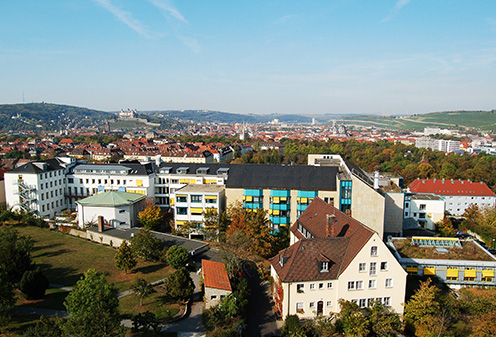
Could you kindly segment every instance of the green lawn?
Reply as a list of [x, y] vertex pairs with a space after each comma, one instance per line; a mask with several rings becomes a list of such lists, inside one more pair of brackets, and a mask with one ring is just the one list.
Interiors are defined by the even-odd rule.
[[177, 304], [167, 296], [165, 295], [163, 286], [156, 286], [152, 294], [143, 300], [143, 306], [140, 306], [140, 301], [138, 297], [133, 294], [120, 298], [120, 302], [119, 311], [124, 318], [129, 318], [133, 315], [147, 311], [153, 312], [159, 319], [167, 319], [175, 316], [180, 310], [181, 306]]
[[24, 332], [30, 327], [34, 327], [38, 321], [40, 317], [35, 315], [31, 315], [13, 314], [12, 319], [9, 324], [5, 327], [0, 328], [0, 336], [23, 336]]
[[35, 241], [32, 257], [35, 264], [41, 267], [51, 283], [60, 284], [66, 286], [73, 286], [90, 267], [107, 275], [107, 280], [115, 284], [119, 291], [123, 291], [129, 289], [131, 283], [135, 278], [140, 277], [150, 282], [164, 278], [172, 272], [172, 268], [161, 263], [147, 262], [138, 259], [138, 263], [134, 270], [128, 274], [118, 270], [114, 264], [114, 257], [116, 249], [66, 234], [36, 227], [16, 226], [17, 230], [22, 234], [31, 236]]

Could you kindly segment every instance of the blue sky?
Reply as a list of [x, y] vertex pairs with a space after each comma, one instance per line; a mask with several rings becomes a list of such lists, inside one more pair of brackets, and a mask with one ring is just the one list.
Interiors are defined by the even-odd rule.
[[289, 113], [310, 114], [333, 113], [406, 114], [451, 110], [486, 110], [496, 108], [496, 1], [398, 0], [299, 1], [133, 0], [18, 0], [0, 2], [0, 103], [43, 101], [105, 110], [136, 109], [204, 109], [243, 113]]

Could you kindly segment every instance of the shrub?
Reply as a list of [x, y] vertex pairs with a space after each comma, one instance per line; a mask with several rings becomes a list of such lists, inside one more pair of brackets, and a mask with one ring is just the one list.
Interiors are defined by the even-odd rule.
[[20, 282], [20, 286], [19, 287], [24, 296], [28, 299], [40, 299], [44, 297], [46, 290], [49, 286], [49, 282], [46, 276], [42, 272], [40, 268], [33, 270], [29, 270], [24, 273]]

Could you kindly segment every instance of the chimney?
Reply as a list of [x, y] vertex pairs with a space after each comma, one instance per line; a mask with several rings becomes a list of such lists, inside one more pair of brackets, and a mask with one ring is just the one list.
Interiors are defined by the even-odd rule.
[[375, 190], [379, 189], [379, 171], [375, 171], [374, 174], [374, 186], [373, 186]]
[[336, 228], [335, 224], [336, 220], [335, 214], [328, 214], [326, 215], [327, 221], [326, 231], [327, 237], [335, 237], [336, 235], [335, 230], [336, 232]]
[[102, 216], [98, 216], [98, 232], [103, 232], [104, 230], [104, 217]]
[[155, 158], [155, 163], [157, 167], [159, 167], [161, 163], [161, 155], [156, 155]]

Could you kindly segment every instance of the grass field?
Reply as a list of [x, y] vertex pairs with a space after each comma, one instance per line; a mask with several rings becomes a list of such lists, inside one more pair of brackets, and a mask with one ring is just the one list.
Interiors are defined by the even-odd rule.
[[47, 289], [47, 290], [44, 298], [39, 300], [26, 300], [20, 292], [17, 293], [17, 300], [16, 307], [41, 308], [57, 310], [61, 310], [65, 311], [66, 309], [63, 303], [65, 299], [69, 292], [60, 289], [52, 288]]
[[32, 255], [33, 260], [36, 265], [40, 266], [51, 283], [67, 286], [73, 286], [89, 268], [93, 268], [107, 276], [107, 281], [114, 283], [120, 292], [129, 289], [131, 283], [135, 278], [140, 277], [150, 282], [164, 278], [172, 272], [171, 268], [161, 263], [147, 262], [138, 259], [138, 263], [134, 270], [128, 274], [118, 270], [114, 264], [114, 257], [116, 249], [55, 231], [33, 227], [15, 227], [22, 234], [30, 236], [36, 241]]
[[133, 315], [147, 311], [154, 313], [161, 320], [172, 318], [179, 313], [180, 309], [185, 307], [176, 303], [167, 296], [165, 295], [163, 286], [156, 286], [152, 294], [143, 300], [143, 306], [140, 306], [139, 298], [133, 294], [121, 298], [119, 308], [121, 315], [125, 318], [129, 318]]

